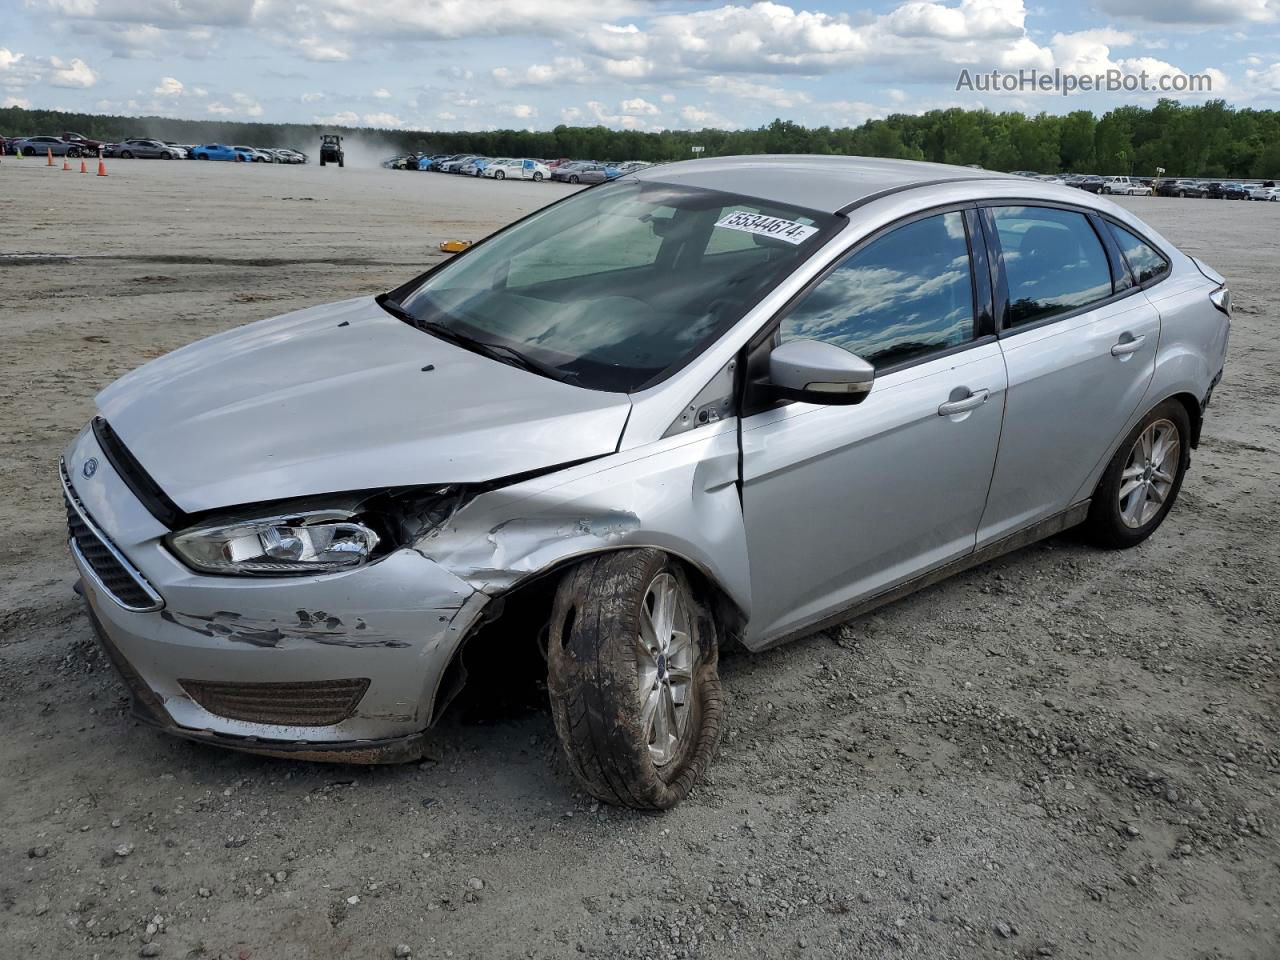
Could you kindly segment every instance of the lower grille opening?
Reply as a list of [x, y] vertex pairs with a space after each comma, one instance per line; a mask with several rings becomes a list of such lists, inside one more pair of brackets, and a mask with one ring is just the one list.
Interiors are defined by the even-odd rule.
[[367, 677], [321, 681], [266, 683], [252, 683], [180, 680], [181, 686], [196, 703], [211, 713], [227, 719], [283, 726], [327, 726], [336, 724], [351, 716], [371, 683]]

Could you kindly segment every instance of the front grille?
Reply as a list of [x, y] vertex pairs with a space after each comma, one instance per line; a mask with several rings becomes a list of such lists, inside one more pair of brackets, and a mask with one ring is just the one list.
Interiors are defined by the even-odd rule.
[[366, 677], [324, 681], [265, 683], [251, 683], [180, 680], [182, 687], [194, 701], [210, 713], [229, 719], [257, 723], [288, 726], [325, 726], [337, 724], [351, 716], [371, 683]]
[[141, 612], [157, 610], [163, 606], [163, 601], [144, 579], [97, 528], [78, 500], [72, 487], [64, 465], [61, 470], [68, 527], [72, 549], [92, 572], [99, 585], [119, 604], [129, 610]]

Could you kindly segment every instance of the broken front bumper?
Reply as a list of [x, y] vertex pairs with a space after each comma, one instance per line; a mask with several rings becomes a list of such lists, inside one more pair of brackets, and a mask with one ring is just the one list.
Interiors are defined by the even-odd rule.
[[72, 549], [95, 631], [133, 694], [136, 714], [145, 721], [190, 738], [246, 750], [303, 758], [376, 762], [409, 759], [420, 753], [448, 664], [488, 598], [419, 553], [404, 549], [365, 567], [333, 574], [282, 578], [211, 576], [190, 571], [163, 544], [168, 530], [147, 511], [115, 471], [87, 428], [67, 451], [63, 481], [73, 533]]

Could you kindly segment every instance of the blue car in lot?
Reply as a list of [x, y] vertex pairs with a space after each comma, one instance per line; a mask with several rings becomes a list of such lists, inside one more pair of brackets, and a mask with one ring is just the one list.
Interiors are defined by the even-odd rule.
[[241, 148], [218, 144], [196, 145], [191, 150], [191, 157], [197, 160], [213, 160], [253, 162], [254, 158], [249, 152]]

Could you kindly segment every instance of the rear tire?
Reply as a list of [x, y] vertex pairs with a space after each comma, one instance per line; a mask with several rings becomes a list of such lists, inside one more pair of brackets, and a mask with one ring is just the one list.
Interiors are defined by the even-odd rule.
[[542, 173], [539, 171], [535, 171], [532, 178], [536, 182], [540, 182], [544, 179]]
[[1170, 399], [1156, 406], [1130, 431], [1108, 465], [1095, 491], [1084, 527], [1087, 534], [1099, 546], [1110, 549], [1125, 549], [1143, 542], [1159, 527], [1176, 501], [1190, 460], [1190, 421], [1185, 407], [1179, 401]]
[[699, 606], [680, 563], [658, 549], [647, 548], [606, 553], [584, 560], [565, 575], [555, 597], [548, 641], [548, 687], [555, 724], [574, 776], [589, 793], [605, 802], [645, 810], [670, 808], [686, 797], [709, 763], [720, 739], [722, 708], [714, 620]]
[[132, 159], [133, 155], [131, 151], [122, 151], [120, 154], [120, 158], [125, 159]]
[[572, 184], [577, 184], [580, 182], [580, 178], [576, 175], [571, 175], [569, 178], [569, 182]]

